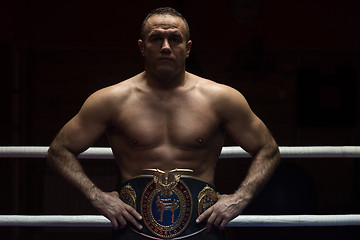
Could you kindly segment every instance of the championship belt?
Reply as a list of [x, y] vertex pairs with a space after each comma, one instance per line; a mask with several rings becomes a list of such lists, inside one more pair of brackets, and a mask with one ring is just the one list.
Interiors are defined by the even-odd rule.
[[175, 169], [167, 172], [157, 169], [144, 169], [153, 175], [142, 175], [129, 180], [122, 183], [122, 187], [119, 195], [122, 200], [137, 210], [142, 215], [145, 227], [141, 231], [130, 226], [131, 229], [141, 235], [154, 239], [170, 239], [182, 239], [197, 234], [205, 229], [205, 223], [196, 224], [195, 219], [218, 200], [217, 198], [214, 186], [195, 178], [184, 175], [192, 172], [192, 170], [186, 169]]

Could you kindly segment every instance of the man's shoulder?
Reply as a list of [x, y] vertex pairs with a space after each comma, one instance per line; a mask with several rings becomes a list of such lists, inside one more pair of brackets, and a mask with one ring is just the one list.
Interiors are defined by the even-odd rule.
[[210, 79], [204, 78], [194, 75], [191, 76], [195, 79], [196, 79], [197, 83], [197, 88], [202, 92], [205, 94], [208, 94], [214, 97], [216, 96], [220, 97], [223, 96], [227, 96], [230, 94], [240, 94], [238, 90], [235, 89], [230, 86], [220, 83]]
[[224, 111], [231, 113], [234, 109], [238, 109], [243, 108], [247, 106], [247, 102], [245, 98], [240, 91], [230, 86], [220, 83], [215, 82], [215, 81], [204, 78], [199, 77], [194, 75], [198, 81], [197, 82], [197, 86], [198, 92], [210, 102], [214, 105], [214, 109], [218, 109], [221, 114], [224, 114]]
[[135, 77], [122, 81], [118, 83], [101, 89], [93, 93], [87, 98], [82, 107], [79, 113], [85, 116], [90, 116], [94, 117], [94, 116], [98, 117], [102, 119], [109, 119], [115, 116], [123, 106], [127, 99], [131, 96], [133, 91], [130, 89], [134, 89], [134, 84], [133, 82]]
[[139, 77], [139, 75], [130, 78], [119, 82], [115, 84], [101, 89], [92, 94], [95, 97], [104, 100], [118, 100], [122, 98], [127, 98], [125, 97], [130, 96], [132, 91], [136, 88], [136, 82]]

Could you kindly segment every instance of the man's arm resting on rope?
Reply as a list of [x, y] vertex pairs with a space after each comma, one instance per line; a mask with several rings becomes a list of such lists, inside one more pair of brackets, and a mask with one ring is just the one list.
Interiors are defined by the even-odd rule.
[[80, 191], [92, 204], [99, 212], [109, 219], [116, 229], [120, 226], [121, 228], [125, 227], [128, 220], [140, 229], [143, 227], [135, 219], [141, 220], [141, 216], [135, 209], [121, 201], [116, 191], [108, 193], [100, 190], [88, 177], [85, 173], [77, 157], [77, 155], [89, 148], [104, 132], [107, 126], [107, 122], [110, 114], [107, 108], [101, 107], [98, 96], [94, 93], [84, 104], [80, 112], [63, 127], [50, 146], [47, 156], [47, 163], [54, 169], [72, 185]]
[[230, 89], [227, 94], [228, 98], [220, 100], [221, 116], [223, 116], [225, 129], [242, 148], [253, 156], [253, 160], [246, 177], [236, 192], [229, 195], [221, 195], [215, 204], [198, 217], [197, 222], [205, 221], [207, 218], [207, 230], [209, 231], [213, 225], [223, 230], [231, 220], [239, 215], [254, 197], [259, 192], [269, 179], [274, 171], [280, 160], [280, 156], [277, 144], [264, 124], [251, 110], [243, 96], [234, 89]]

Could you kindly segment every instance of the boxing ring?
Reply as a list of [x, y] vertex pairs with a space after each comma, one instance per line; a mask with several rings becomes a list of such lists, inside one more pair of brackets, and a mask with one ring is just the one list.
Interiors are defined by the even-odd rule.
[[[241, 215], [229, 222], [228, 227], [284, 227], [325, 226], [360, 226], [360, 214], [348, 214], [342, 215], [338, 215]], [[101, 215], [0, 215], [0, 226], [35, 227], [111, 227], [110, 221]], [[311, 146], [307, 147], [279, 147], [281, 158], [295, 158], [299, 159], [314, 158], [350, 158], [360, 160], [360, 147], [356, 146]], [[3, 160], [14, 158], [45, 158], [48, 147], [22, 146], [0, 147], [0, 158]], [[110, 148], [93, 147], [78, 156], [82, 159], [113, 159], [113, 155]], [[239, 147], [223, 147], [220, 157], [221, 159], [228, 158], [247, 158], [251, 156]]]

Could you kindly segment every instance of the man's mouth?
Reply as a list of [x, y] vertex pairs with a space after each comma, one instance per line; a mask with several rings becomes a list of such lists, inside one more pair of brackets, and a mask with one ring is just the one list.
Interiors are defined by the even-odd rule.
[[170, 62], [175, 61], [173, 59], [169, 58], [160, 58], [157, 60], [162, 61], [172, 61]]

